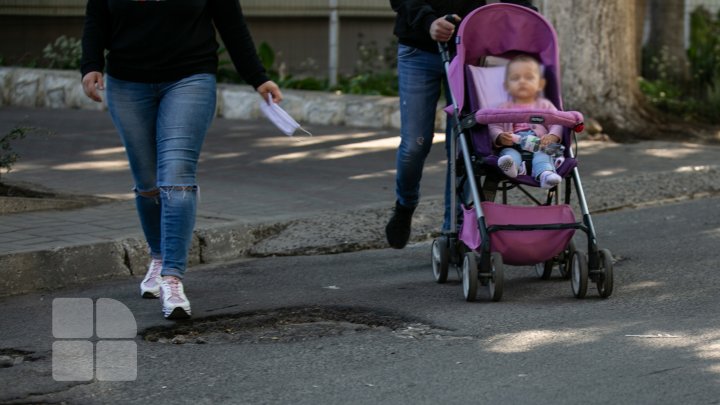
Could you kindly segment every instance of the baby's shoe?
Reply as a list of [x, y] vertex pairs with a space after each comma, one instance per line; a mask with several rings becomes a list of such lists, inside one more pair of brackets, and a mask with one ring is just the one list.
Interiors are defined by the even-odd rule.
[[540, 187], [544, 189], [549, 189], [554, 187], [558, 185], [563, 179], [556, 173], [548, 170], [543, 172], [539, 177], [540, 183]]
[[517, 177], [518, 173], [518, 169], [514, 161], [511, 156], [507, 155], [498, 158], [498, 166], [503, 173], [507, 176], [511, 178]]

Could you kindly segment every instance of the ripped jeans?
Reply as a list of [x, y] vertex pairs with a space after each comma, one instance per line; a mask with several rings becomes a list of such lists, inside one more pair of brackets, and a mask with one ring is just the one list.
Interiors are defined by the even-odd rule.
[[[396, 196], [401, 205], [408, 207], [416, 207], [420, 199], [420, 184], [425, 161], [431, 149], [434, 136], [437, 104], [441, 94], [441, 88], [445, 86], [446, 99], [449, 93], [445, 76], [441, 55], [401, 44], [398, 47], [398, 72], [400, 107], [400, 125], [401, 139], [396, 158]], [[445, 208], [443, 230], [450, 229], [450, 193], [449, 170], [446, 170], [445, 195]], [[450, 125], [446, 129], [446, 154], [449, 159]]]
[[162, 275], [182, 278], [186, 270], [188, 253], [191, 245], [197, 205], [196, 169], [202, 145], [215, 113], [216, 95], [216, 80], [213, 74], [197, 74], [173, 82], [153, 83], [129, 82], [106, 76], [106, 95], [109, 111], [125, 147], [135, 185], [136, 205], [142, 227], [152, 257], [163, 261]]

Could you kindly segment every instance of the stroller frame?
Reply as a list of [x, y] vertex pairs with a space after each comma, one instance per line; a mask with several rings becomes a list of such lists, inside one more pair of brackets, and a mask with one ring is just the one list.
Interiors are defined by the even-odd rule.
[[[491, 123], [477, 121], [475, 112], [461, 117], [461, 109], [451, 88], [448, 96], [452, 104], [450, 155], [449, 169], [450, 187], [450, 208], [451, 220], [450, 229], [433, 241], [431, 255], [433, 274], [436, 282], [443, 283], [447, 281], [449, 265], [453, 264], [462, 280], [464, 297], [468, 301], [476, 301], [478, 284], [487, 288], [491, 301], [498, 301], [502, 298], [504, 287], [504, 265], [502, 255], [492, 249], [491, 234], [504, 230], [521, 231], [534, 231], [567, 229], [580, 230], [587, 235], [587, 253], [577, 248], [571, 239], [561, 253], [543, 263], [534, 264], [537, 274], [543, 279], [549, 279], [556, 264], [563, 279], [571, 279], [571, 287], [575, 298], [585, 298], [589, 281], [595, 282], [600, 298], [608, 298], [613, 292], [613, 271], [612, 256], [609, 250], [599, 248], [594, 225], [589, 211], [578, 168], [573, 166], [570, 176], [566, 177], [563, 203], [570, 205], [573, 185], [577, 195], [582, 218], [582, 222], [526, 225], [488, 225], [483, 207], [483, 202], [494, 201], [496, 192], [501, 190], [503, 204], [507, 204], [507, 191], [517, 188], [536, 204], [548, 206], [559, 203], [560, 193], [557, 186], [549, 189], [544, 204], [533, 196], [520, 184], [512, 182], [492, 168], [487, 168], [482, 157], [471, 152], [470, 145], [472, 137], [467, 130], [476, 126]], [[481, 241], [478, 251], [468, 248], [460, 239], [458, 229], [458, 175], [469, 188]], [[446, 76], [450, 77], [450, 57], [447, 44], [438, 42]], [[576, 112], [580, 119], [572, 125], [560, 119], [565, 127], [570, 127], [576, 132], [581, 132], [583, 128], [582, 117]], [[500, 7], [517, 8], [521, 6], [502, 4], [493, 4], [481, 8]], [[565, 154], [570, 158], [576, 158], [569, 144]], [[548, 111], [548, 118], [552, 120], [554, 114]], [[462, 160], [458, 158], [458, 145]], [[482, 181], [482, 188], [477, 187]]]

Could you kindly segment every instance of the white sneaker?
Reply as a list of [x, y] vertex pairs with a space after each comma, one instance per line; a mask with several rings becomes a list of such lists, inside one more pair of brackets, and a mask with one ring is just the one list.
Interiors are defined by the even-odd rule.
[[161, 297], [163, 305], [163, 313], [165, 318], [170, 319], [178, 319], [189, 318], [191, 314], [191, 310], [189, 301], [185, 295], [182, 282], [177, 277], [169, 277], [167, 278], [163, 278], [160, 284], [161, 293]]
[[160, 288], [162, 264], [162, 259], [152, 259], [145, 277], [140, 285], [141, 295], [144, 298], [157, 298], [160, 294]]
[[503, 173], [507, 176], [511, 178], [517, 177], [518, 173], [518, 169], [514, 161], [511, 156], [507, 155], [498, 158], [498, 166]]
[[563, 179], [556, 173], [551, 171], [546, 171], [540, 174], [540, 187], [544, 189], [549, 189], [554, 187], [558, 185]]

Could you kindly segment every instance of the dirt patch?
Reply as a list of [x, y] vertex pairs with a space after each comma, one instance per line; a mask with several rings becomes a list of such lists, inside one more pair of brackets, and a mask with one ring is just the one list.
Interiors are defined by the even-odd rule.
[[0, 197], [10, 197], [33, 198], [55, 198], [57, 194], [49, 192], [33, 190], [23, 186], [0, 183]]
[[111, 199], [93, 196], [63, 194], [54, 192], [35, 185], [0, 183], [0, 215], [37, 211], [76, 209], [111, 202]]

